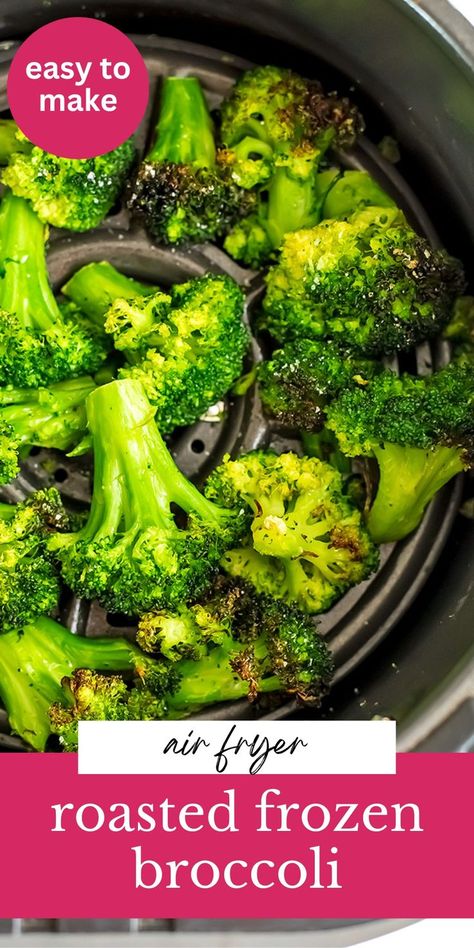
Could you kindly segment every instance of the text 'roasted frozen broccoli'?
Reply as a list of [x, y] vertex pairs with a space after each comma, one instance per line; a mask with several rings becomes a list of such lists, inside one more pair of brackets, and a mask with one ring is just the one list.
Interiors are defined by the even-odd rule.
[[439, 332], [449, 318], [453, 300], [465, 285], [461, 264], [442, 250], [435, 250], [409, 227], [401, 211], [394, 208], [367, 208], [353, 215], [346, 221], [324, 221], [314, 228], [287, 235], [278, 264], [272, 267], [267, 277], [267, 290], [263, 305], [263, 324], [278, 342], [302, 336], [338, 340], [342, 346], [370, 355], [407, 349]]
[[251, 266], [259, 266], [279, 247], [285, 234], [317, 223], [321, 215], [321, 200], [317, 185], [317, 173], [321, 160], [331, 145], [341, 148], [352, 145], [364, 125], [358, 111], [347, 99], [325, 94], [319, 83], [307, 80], [288, 70], [272, 66], [264, 66], [245, 72], [238, 80], [221, 109], [222, 120], [221, 133], [224, 146], [218, 154], [222, 166], [230, 170], [235, 181], [244, 188], [258, 188], [258, 203], [255, 211], [236, 225], [225, 241], [225, 249], [234, 257]]
[[233, 181], [229, 173], [217, 165], [213, 125], [199, 80], [194, 77], [165, 77], [162, 84], [159, 116], [155, 132], [155, 142], [140, 167], [129, 198], [131, 212], [143, 219], [150, 233], [161, 242], [168, 244], [195, 243], [212, 240], [226, 232], [234, 221], [250, 207], [254, 198], [242, 191]]
[[0, 383], [23, 387], [36, 387], [97, 370], [107, 353], [99, 339], [80, 322], [62, 316], [49, 283], [45, 254], [46, 230], [36, 215], [23, 199], [8, 193], [3, 198], [0, 210]]
[[472, 465], [474, 453], [474, 375], [471, 365], [453, 363], [428, 378], [417, 378], [407, 375], [399, 377], [392, 372], [386, 371], [372, 380], [365, 387], [354, 387], [341, 393], [328, 409], [328, 427], [335, 433], [344, 454], [351, 456], [361, 455], [376, 458], [379, 470], [379, 481], [375, 499], [368, 516], [367, 526], [374, 540], [379, 543], [402, 539], [417, 527], [429, 502], [440, 488], [458, 473]]
[[351, 586], [365, 579], [377, 565], [378, 555], [361, 521], [361, 514], [344, 494], [342, 476], [333, 468], [315, 458], [301, 458], [292, 453], [278, 455], [257, 451], [234, 460], [227, 459], [209, 476], [205, 494], [218, 503], [231, 507], [243, 501], [252, 511], [251, 535], [245, 546], [225, 552], [222, 562], [223, 568], [231, 575], [249, 581], [257, 590], [289, 602], [310, 613], [324, 612]]
[[[156, 427], [153, 410], [140, 383], [133, 379], [122, 379], [97, 388], [87, 399], [86, 406], [94, 454], [94, 479], [91, 511], [86, 525], [77, 533], [51, 537], [50, 546], [60, 560], [64, 579], [76, 593], [89, 599], [96, 598], [110, 610], [135, 615], [157, 606], [170, 606], [198, 597], [211, 582], [223, 552], [239, 540], [247, 525], [242, 505], [231, 511], [222, 509], [205, 498], [178, 470]], [[178, 526], [172, 507], [174, 503], [188, 520], [184, 526]]]
[[55, 156], [30, 143], [19, 129], [14, 132], [12, 126], [5, 123], [0, 128], [0, 160], [8, 163], [2, 174], [2, 181], [18, 196], [29, 200], [40, 220], [56, 227], [77, 231], [84, 231], [97, 227], [116, 202], [124, 186], [126, 178], [135, 158], [135, 148], [131, 138], [107, 154], [85, 159], [73, 159]]

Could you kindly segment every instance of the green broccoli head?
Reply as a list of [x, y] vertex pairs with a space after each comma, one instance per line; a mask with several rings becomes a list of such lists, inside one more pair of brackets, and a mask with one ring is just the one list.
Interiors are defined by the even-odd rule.
[[129, 196], [129, 209], [144, 222], [152, 236], [164, 244], [198, 243], [215, 238], [225, 233], [236, 220], [251, 209], [254, 199], [238, 187], [225, 167], [217, 165], [213, 125], [199, 80], [192, 77], [168, 77], [163, 80], [159, 116], [156, 128], [155, 143], [140, 166]]
[[131, 688], [120, 675], [104, 675], [89, 669], [77, 669], [71, 677], [64, 677], [62, 681], [63, 695], [61, 700], [53, 703], [49, 710], [49, 715], [51, 732], [57, 736], [64, 751], [75, 752], [78, 747], [78, 725], [80, 721], [103, 720], [117, 721], [130, 720], [153, 720], [165, 716], [165, 707], [163, 700], [141, 685], [136, 685]]
[[26, 201], [7, 192], [3, 199], [0, 210], [0, 384], [11, 384], [22, 387], [33, 388], [96, 370], [105, 358], [106, 350], [97, 336], [72, 317], [62, 316], [49, 283], [45, 253], [46, 230]]
[[156, 422], [161, 433], [171, 432], [175, 427], [194, 423], [212, 405], [225, 395], [242, 372], [244, 357], [249, 347], [249, 335], [243, 320], [244, 296], [239, 286], [228, 276], [209, 274], [173, 287], [168, 294], [162, 293], [128, 302], [118, 298], [109, 310], [106, 319], [106, 330], [113, 335], [116, 348], [124, 352], [128, 364], [118, 372], [120, 377], [134, 379], [142, 383], [149, 399], [156, 411]]
[[139, 624], [138, 639], [143, 648], [175, 661], [180, 683], [167, 698], [167, 717], [173, 717], [191, 713], [209, 704], [248, 697], [250, 701], [272, 692], [294, 695], [306, 702], [318, 703], [325, 692], [332, 673], [332, 664], [328, 649], [317, 633], [314, 623], [300, 611], [282, 602], [256, 592], [253, 586], [238, 579], [220, 576], [204, 601], [173, 613], [151, 614], [142, 618]]
[[303, 339], [288, 342], [283, 349], [274, 352], [271, 359], [260, 364], [257, 373], [260, 395], [265, 411], [286, 426], [312, 432], [321, 428], [324, 423], [326, 408], [332, 398], [340, 391], [351, 385], [363, 385], [381, 369], [380, 363], [356, 357], [334, 345], [330, 345], [318, 339]]
[[229, 99], [222, 106], [222, 139], [225, 146], [219, 153], [219, 161], [243, 188], [259, 188], [256, 210], [242, 221], [237, 221], [225, 240], [224, 247], [231, 256], [248, 265], [258, 267], [272, 258], [287, 233], [312, 226], [320, 220], [322, 199], [318, 190], [318, 170], [321, 160], [331, 145], [341, 148], [353, 144], [363, 123], [356, 109], [345, 99], [339, 99], [334, 94], [326, 95], [318, 83], [307, 81], [293, 72], [275, 67], [260, 67], [243, 74], [236, 84]]
[[19, 459], [18, 454], [20, 446], [20, 442], [11, 425], [1, 418], [1, 410], [0, 412], [0, 484], [7, 483], [16, 478], [19, 472]]
[[368, 528], [376, 542], [390, 542], [401, 539], [413, 531], [421, 521], [426, 506], [440, 488], [459, 472], [471, 466], [474, 455], [473, 421], [474, 385], [471, 364], [453, 363], [430, 377], [418, 378], [386, 371], [373, 379], [364, 387], [354, 387], [342, 392], [328, 408], [328, 426], [337, 436], [342, 451], [349, 456], [363, 455], [376, 458], [379, 470], [379, 481], [375, 500], [368, 517]]
[[[40, 220], [60, 228], [76, 231], [86, 231], [98, 226], [118, 199], [135, 158], [134, 142], [130, 139], [109, 153], [88, 159], [72, 159], [60, 157], [48, 153], [33, 145], [27, 150], [13, 152], [2, 175], [2, 181], [18, 196], [29, 200]], [[18, 131], [17, 136], [20, 144], [25, 147], [27, 141], [22, 133]]]
[[267, 290], [263, 305], [263, 324], [278, 341], [301, 336], [339, 340], [346, 347], [369, 355], [406, 349], [438, 333], [448, 319], [453, 299], [463, 289], [464, 279], [461, 265], [444, 251], [434, 249], [408, 226], [401, 212], [393, 208], [367, 208], [353, 215], [346, 221], [324, 221], [315, 228], [287, 235], [278, 264], [271, 269], [267, 277]]
[[333, 93], [325, 94], [318, 82], [306, 80], [292, 71], [272, 66], [263, 66], [244, 72], [221, 107], [221, 136], [224, 147], [220, 160], [230, 167], [237, 183], [247, 189], [269, 181], [276, 165], [289, 164], [294, 172], [301, 172], [301, 167], [314, 159], [320, 149], [326, 150], [329, 144], [345, 147], [354, 143], [357, 134], [362, 130], [363, 122], [355, 107], [346, 99], [339, 98]]
[[[154, 412], [139, 381], [127, 378], [98, 387], [87, 399], [86, 406], [94, 453], [94, 481], [91, 511], [86, 525], [77, 533], [50, 538], [50, 547], [61, 562], [63, 577], [72, 589], [89, 600], [95, 598], [112, 611], [135, 615], [155, 607], [172, 606], [197, 597], [211, 582], [222, 553], [247, 529], [247, 519], [243, 510], [223, 510], [204, 498], [176, 467], [159, 433], [153, 418]], [[188, 519], [184, 527], [178, 526], [172, 508], [174, 503]]]
[[209, 477], [205, 492], [210, 499], [225, 506], [232, 506], [244, 502], [252, 510], [251, 538], [245, 547], [224, 554], [222, 565], [226, 571], [253, 583], [258, 591], [269, 593], [311, 613], [325, 611], [351, 586], [365, 579], [377, 566], [378, 554], [361, 522], [361, 514], [344, 494], [342, 476], [333, 468], [315, 458], [301, 458], [292, 453], [279, 455], [257, 451], [233, 461], [228, 458]]
[[58, 491], [52, 488], [45, 491], [39, 491], [23, 503], [16, 505], [0, 504], [0, 623], [2, 632], [20, 628], [37, 615], [50, 613], [57, 605], [60, 591], [57, 573], [46, 554], [46, 540], [52, 530], [66, 529], [67, 523]]

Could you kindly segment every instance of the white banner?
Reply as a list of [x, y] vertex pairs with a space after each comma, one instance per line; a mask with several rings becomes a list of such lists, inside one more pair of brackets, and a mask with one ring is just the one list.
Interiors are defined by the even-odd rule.
[[388, 720], [368, 721], [278, 721], [252, 722], [188, 721], [119, 722], [80, 722], [79, 727], [79, 773], [86, 774], [321, 774], [394, 774], [396, 770], [396, 723]]

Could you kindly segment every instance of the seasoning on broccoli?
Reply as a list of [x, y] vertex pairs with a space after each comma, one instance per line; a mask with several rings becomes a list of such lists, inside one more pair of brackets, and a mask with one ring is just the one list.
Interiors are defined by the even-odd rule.
[[0, 213], [0, 384], [12, 384], [18, 387], [32, 388], [95, 371], [105, 358], [106, 350], [97, 336], [79, 324], [62, 316], [49, 283], [45, 254], [46, 230], [25, 200], [8, 193], [3, 197]]
[[112, 290], [113, 285], [122, 290], [121, 298], [116, 298], [105, 314], [105, 330], [113, 337], [115, 348], [125, 355], [126, 365], [118, 371], [121, 378], [134, 378], [142, 383], [149, 399], [156, 411], [156, 423], [161, 433], [165, 434], [177, 427], [194, 424], [210, 406], [222, 399], [242, 373], [243, 361], [250, 342], [248, 331], [243, 321], [244, 295], [238, 284], [227, 275], [210, 274], [171, 287], [168, 292], [155, 291], [152, 295], [140, 296], [135, 283], [113, 269], [110, 265], [92, 264], [77, 272], [64, 289], [79, 306], [89, 300], [98, 317], [101, 303]]
[[410, 228], [401, 212], [394, 208], [367, 208], [353, 215], [346, 221], [324, 221], [314, 228], [287, 235], [278, 264], [272, 267], [266, 279], [267, 285], [262, 324], [280, 342], [297, 337], [330, 338], [351, 349], [369, 355], [405, 350], [437, 334], [448, 320], [454, 298], [463, 290], [464, 280], [461, 264], [442, 250], [436, 250]]
[[144, 221], [151, 235], [164, 244], [200, 243], [223, 235], [234, 222], [253, 205], [253, 196], [242, 191], [233, 181], [229, 172], [217, 164], [213, 123], [198, 78], [172, 76], [163, 79], [159, 115], [155, 131], [155, 141], [140, 167], [129, 198], [131, 212]]
[[287, 601], [310, 613], [324, 612], [351, 586], [365, 579], [377, 566], [378, 554], [363, 525], [360, 513], [344, 494], [342, 476], [333, 468], [315, 458], [300, 458], [291, 452], [279, 455], [257, 451], [233, 460], [228, 457], [208, 478], [205, 494], [214, 501], [230, 508], [243, 501], [252, 512], [251, 534], [244, 546], [227, 551], [221, 563], [228, 574], [251, 582], [257, 590]]
[[452, 477], [471, 466], [474, 454], [474, 377], [471, 364], [452, 364], [431, 376], [418, 378], [386, 371], [373, 379], [365, 387], [355, 387], [342, 392], [328, 408], [328, 427], [336, 433], [342, 452], [350, 456], [362, 455], [376, 458], [379, 470], [379, 481], [375, 498], [367, 519], [367, 528], [376, 543], [398, 541], [416, 529], [430, 500]]
[[14, 141], [12, 126], [4, 126], [0, 128], [0, 159], [8, 163], [1, 176], [3, 182], [18, 196], [29, 200], [40, 220], [56, 227], [76, 231], [86, 231], [98, 226], [114, 205], [119, 197], [135, 158], [135, 147], [131, 138], [107, 154], [85, 159], [73, 159], [55, 156], [30, 143], [20, 130], [16, 131]]
[[319, 83], [307, 80], [288, 70], [272, 66], [264, 66], [245, 72], [237, 81], [228, 99], [223, 102], [221, 134], [224, 145], [218, 155], [222, 166], [230, 170], [237, 184], [245, 188], [259, 188], [257, 209], [235, 225], [225, 241], [224, 247], [232, 256], [255, 268], [266, 261], [280, 245], [286, 233], [315, 225], [320, 220], [322, 203], [317, 184], [317, 173], [322, 159], [330, 146], [344, 148], [353, 144], [363, 127], [362, 119], [357, 110], [347, 99], [324, 93]]
[[[79, 532], [51, 537], [50, 548], [60, 560], [65, 581], [77, 594], [88, 599], [96, 598], [111, 611], [135, 615], [153, 607], [172, 606], [196, 598], [210, 585], [223, 552], [239, 540], [249, 525], [242, 504], [232, 511], [222, 509], [205, 498], [177, 468], [160, 435], [153, 418], [154, 412], [139, 381], [132, 379], [121, 379], [98, 388], [87, 398], [86, 407], [94, 454], [94, 479], [91, 511], [86, 524]], [[178, 525], [171, 505], [176, 505], [186, 518], [184, 525]]]

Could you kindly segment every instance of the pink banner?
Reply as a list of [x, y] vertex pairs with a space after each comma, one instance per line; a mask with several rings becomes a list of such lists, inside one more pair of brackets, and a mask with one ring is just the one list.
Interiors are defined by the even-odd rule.
[[389, 776], [182, 776], [78, 776], [75, 755], [5, 754], [0, 755], [0, 894], [1, 917], [267, 917], [271, 918], [472, 917], [474, 905], [472, 884], [474, 755], [397, 755], [397, 775]]

